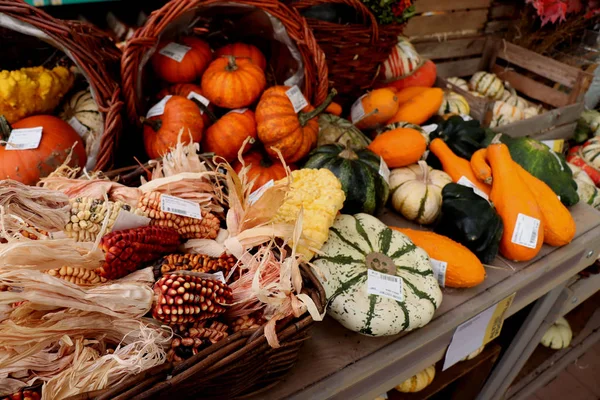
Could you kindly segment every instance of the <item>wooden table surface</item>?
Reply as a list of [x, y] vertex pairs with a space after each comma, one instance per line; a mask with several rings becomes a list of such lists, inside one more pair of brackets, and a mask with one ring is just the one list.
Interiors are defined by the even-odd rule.
[[[310, 339], [304, 344], [298, 362], [286, 379], [270, 390], [256, 398], [263, 399], [372, 399], [417, 372], [442, 359], [456, 327], [511, 294], [518, 293], [508, 314], [513, 314], [593, 262], [600, 250], [600, 213], [587, 205], [576, 205], [571, 210], [577, 225], [577, 235], [572, 243], [561, 248], [544, 247], [534, 260], [522, 263], [509, 262], [501, 258], [496, 258], [493, 268], [486, 268], [487, 277], [481, 285], [468, 289], [443, 288], [444, 297], [440, 307], [429, 324], [415, 331], [394, 336], [372, 338], [349, 331], [332, 319], [327, 317], [312, 328]], [[383, 222], [397, 226], [410, 226], [408, 222], [391, 212], [385, 212], [380, 217]]]

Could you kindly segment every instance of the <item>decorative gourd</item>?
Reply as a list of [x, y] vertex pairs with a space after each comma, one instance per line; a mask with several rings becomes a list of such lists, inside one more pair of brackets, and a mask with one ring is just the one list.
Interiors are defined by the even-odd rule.
[[402, 393], [411, 393], [418, 392], [430, 385], [433, 380], [435, 376], [435, 365], [433, 365], [418, 373], [395, 387], [396, 390]]
[[461, 95], [454, 92], [445, 92], [443, 100], [438, 112], [439, 115], [443, 115], [449, 113], [453, 113], [467, 115], [470, 113], [470, 108], [468, 103], [466, 99]]
[[544, 243], [554, 246], [562, 246], [571, 242], [575, 235], [576, 231], [576, 224], [568, 209], [564, 206], [549, 186], [523, 169], [519, 164], [514, 163], [515, 168], [519, 176], [534, 195], [543, 217], [544, 237]]
[[466, 356], [459, 361], [467, 361], [473, 359], [483, 352], [485, 345], [479, 348]]
[[453, 182], [457, 183], [466, 184], [472, 187], [476, 187], [480, 191], [489, 196], [491, 190], [490, 186], [478, 180], [475, 175], [471, 167], [470, 162], [460, 157], [456, 156], [443, 140], [436, 138], [430, 143], [430, 151], [438, 158], [442, 165], [444, 171], [451, 177]]
[[372, 142], [362, 132], [351, 123], [344, 119], [334, 115], [324, 113], [319, 116], [318, 122], [319, 126], [319, 130], [317, 146], [321, 146], [329, 144], [338, 144], [349, 147], [353, 149], [361, 149], [366, 147]]
[[523, 109], [523, 119], [526, 119], [534, 117], [540, 114], [544, 111], [542, 107], [540, 106], [531, 106]]
[[[416, 246], [404, 235], [389, 228], [375, 217], [363, 213], [353, 216], [342, 214], [337, 217], [329, 233], [329, 238], [312, 262], [329, 300], [328, 314], [350, 330], [369, 336], [380, 336], [395, 335], [403, 331], [409, 331], [426, 325], [432, 318], [442, 299], [442, 293], [434, 277], [429, 258], [424, 250]], [[403, 302], [379, 295], [367, 294], [368, 269], [387, 274], [393, 274], [402, 278]]]
[[569, 163], [568, 164], [573, 173], [573, 178], [577, 185], [577, 192], [579, 196], [580, 200], [590, 205], [595, 208], [600, 207], [600, 192], [596, 186], [594, 182], [585, 171], [573, 164]]
[[217, 58], [209, 65], [202, 77], [201, 84], [203, 95], [216, 105], [220, 107], [232, 109], [246, 107], [254, 103], [260, 96], [266, 86], [266, 80], [265, 75], [262, 69], [251, 61], [247, 59], [236, 59], [232, 56]]
[[422, 135], [425, 140], [427, 145], [429, 144], [430, 140], [430, 136], [428, 132], [427, 132], [419, 125], [414, 124], [406, 122], [396, 122], [387, 125], [381, 129], [377, 130], [376, 133], [379, 134], [400, 128], [408, 128], [413, 129], [417, 131]]
[[450, 83], [458, 87], [463, 90], [468, 91], [469, 91], [469, 87], [467, 81], [461, 78], [457, 77], [450, 77], [446, 80]]
[[461, 244], [445, 236], [440, 235], [433, 232], [391, 227], [398, 231], [408, 236], [415, 245], [425, 250], [431, 259], [447, 263], [445, 274], [445, 287], [462, 288], [473, 287], [482, 283], [485, 278], [485, 270], [482, 264], [475, 254]]
[[517, 94], [513, 88], [505, 89], [500, 99], [502, 101], [521, 110], [525, 111], [529, 106], [528, 102], [519, 96]]
[[204, 128], [203, 118], [197, 105], [192, 101], [180, 96], [173, 96], [167, 100], [162, 115], [148, 118], [141, 118], [144, 125], [143, 132], [144, 144], [147, 155], [152, 159], [156, 159], [167, 153], [173, 147], [177, 145], [179, 136], [182, 131], [181, 140], [183, 144], [189, 144], [190, 140], [197, 143], [201, 141]]
[[261, 51], [255, 46], [250, 44], [238, 43], [234, 43], [232, 44], [228, 44], [218, 49], [215, 53], [215, 57], [233, 56], [237, 59], [247, 58], [264, 71], [266, 68], [266, 61], [265, 57]]
[[399, 90], [397, 93], [398, 101], [399, 105], [401, 105], [407, 102], [414, 97], [430, 89], [429, 87], [419, 86], [411, 86], [413, 87], [409, 87]]
[[394, 209], [401, 214], [407, 219], [422, 224], [429, 224], [433, 223], [440, 213], [442, 198], [441, 192], [444, 186], [452, 181], [450, 177], [442, 171], [434, 170], [427, 165], [425, 161], [419, 161], [418, 164], [409, 165], [409, 166], [392, 170], [390, 177], [390, 187], [392, 195], [391, 203]]
[[60, 114], [61, 119], [68, 123], [74, 118], [88, 131], [81, 136], [84, 140], [87, 154], [91, 154], [94, 143], [100, 138], [104, 130], [104, 120], [102, 114], [98, 109], [98, 106], [92, 95], [90, 90], [86, 89], [78, 92], [71, 96], [65, 103]]
[[[170, 86], [160, 91], [157, 95], [157, 100], [160, 100], [168, 95], [175, 95], [187, 98], [192, 92], [202, 96], [202, 90], [200, 86], [195, 84], [187, 83], [183, 83]], [[205, 126], [206, 127], [210, 126], [213, 122], [209, 114], [201, 109]], [[208, 104], [208, 108], [210, 112], [214, 112], [214, 108], [212, 104]]]
[[499, 245], [503, 232], [503, 225], [501, 219], [489, 202], [478, 195], [471, 188], [453, 183], [449, 183], [442, 191], [443, 200], [441, 216], [435, 228], [435, 232], [462, 244], [470, 250], [485, 264], [491, 263], [498, 253]]
[[421, 58], [410, 41], [405, 37], [399, 35], [397, 44], [395, 45], [387, 59], [382, 65], [382, 73], [385, 80], [399, 79], [413, 72], [420, 66], [422, 62]]
[[367, 149], [357, 150], [352, 150], [341, 145], [333, 144], [331, 145], [321, 146], [312, 151], [309, 158], [304, 167], [316, 169], [325, 168], [331, 171], [340, 181], [346, 196], [342, 213], [351, 214], [362, 212], [372, 214], [379, 212], [386, 203], [389, 195], [389, 186], [385, 179], [380, 173], [380, 157]]
[[582, 154], [582, 145], [578, 146], [575, 146], [569, 149], [568, 154], [566, 158], [568, 162], [581, 168], [590, 178], [594, 182], [596, 186], [600, 186], [600, 170], [596, 168], [583, 159]]
[[541, 340], [541, 344], [546, 347], [556, 350], [564, 349], [570, 346], [572, 338], [572, 331], [570, 326], [568, 322], [565, 318], [561, 317], [553, 324], [550, 327], [543, 336]]
[[[398, 110], [398, 97], [394, 90], [385, 88], [374, 90], [361, 97], [353, 104], [351, 113], [352, 121], [359, 129], [374, 129], [382, 126], [394, 116]], [[360, 110], [362, 107], [362, 113]]]
[[285, 92], [291, 88], [287, 86], [273, 86], [266, 90], [261, 97], [256, 108], [257, 131], [259, 140], [263, 143], [268, 154], [272, 157], [278, 157], [277, 152], [272, 147], [279, 150], [287, 163], [295, 162], [305, 157], [317, 143], [319, 126], [317, 117], [329, 104], [337, 92], [333, 90], [323, 104], [315, 108], [308, 104], [301, 112], [296, 113], [292, 104]]
[[202, 140], [202, 149], [206, 152], [210, 152], [222, 157], [230, 163], [236, 159], [240, 149], [248, 137], [252, 138], [242, 152], [246, 153], [257, 138], [256, 127], [256, 122], [254, 112], [248, 109], [230, 111], [223, 116], [205, 131]]
[[423, 155], [426, 150], [427, 145], [426, 141], [419, 131], [408, 128], [397, 128], [383, 133], [377, 136], [367, 148], [382, 157], [389, 168], [397, 168], [416, 163]]
[[342, 113], [342, 107], [340, 104], [333, 102], [332, 101], [326, 109], [325, 108], [325, 113], [332, 114], [332, 115], [340, 117]]
[[471, 89], [485, 96], [496, 100], [501, 99], [504, 92], [504, 85], [501, 79], [496, 76], [495, 74], [483, 71], [477, 71], [471, 78], [469, 85]]
[[522, 110], [514, 106], [508, 104], [502, 101], [496, 101], [494, 104], [492, 114], [492, 120], [489, 127], [495, 127], [515, 122], [524, 119], [524, 114]]
[[[275, 182], [286, 177], [287, 175], [285, 168], [279, 160], [274, 160], [259, 151], [250, 151], [242, 156], [245, 166], [250, 166], [246, 175], [249, 182], [255, 180], [251, 190], [254, 191], [260, 188], [267, 183], [272, 180]], [[242, 163], [240, 161], [236, 161], [232, 166], [235, 172], [239, 174], [243, 167]], [[294, 164], [287, 164], [291, 171], [298, 169]]]
[[[36, 149], [18, 150], [6, 150], [6, 143], [0, 144], [0, 179], [12, 179], [28, 185], [35, 185], [40, 179], [49, 175], [65, 161], [73, 148], [70, 165], [72, 167], [85, 167], [87, 159], [83, 140], [71, 126], [57, 117], [44, 115], [25, 118], [13, 124], [12, 129], [20, 129], [42, 127], [42, 135], [39, 145]], [[0, 117], [0, 139], [4, 142], [8, 141], [11, 132], [11, 127], [4, 117]]]
[[[513, 261], [526, 261], [535, 257], [539, 252], [544, 241], [544, 232], [543, 215], [539, 207], [535, 196], [520, 176], [512, 159], [507, 146], [501, 143], [492, 143], [487, 149], [487, 158], [492, 169], [493, 181], [490, 198], [503, 221], [504, 231], [500, 244], [500, 251], [503, 256]], [[521, 232], [515, 230], [520, 227]], [[516, 237], [518, 241], [513, 241]]]
[[209, 45], [204, 41], [195, 37], [187, 36], [179, 39], [177, 44], [185, 46], [190, 48], [180, 61], [174, 59], [160, 53], [163, 48], [173, 42], [171, 41], [164, 41], [160, 42], [156, 51], [151, 58], [151, 64], [157, 77], [169, 83], [190, 83], [198, 80], [207, 68], [212, 59], [212, 53]]
[[443, 90], [439, 88], [431, 88], [413, 97], [405, 103], [400, 106], [395, 114], [387, 123], [401, 122], [402, 121], [420, 125], [426, 121], [438, 111], [444, 98]]
[[581, 114], [578, 120], [577, 125], [575, 136], [578, 138], [577, 143], [580, 143], [586, 140], [591, 136], [598, 136], [600, 133], [600, 113], [596, 110], [584, 110]]
[[490, 167], [486, 160], [487, 154], [487, 149], [483, 148], [476, 151], [471, 158], [470, 163], [471, 167], [476, 178], [481, 181], [489, 185], [492, 183], [492, 172]]
[[581, 152], [583, 159], [589, 164], [595, 168], [600, 168], [600, 138], [594, 137], [584, 143], [582, 147]]
[[[474, 152], [483, 147], [480, 143], [486, 139], [486, 132], [477, 120], [465, 120], [460, 116], [453, 115], [445, 120], [436, 116], [431, 120], [439, 126], [430, 135], [431, 139], [437, 138], [441, 138], [456, 155], [467, 160], [470, 160]], [[435, 168], [437, 164], [429, 163]]]
[[435, 63], [430, 60], [425, 60], [420, 67], [411, 73], [404, 77], [399, 79], [381, 83], [376, 86], [383, 86], [400, 90], [412, 86], [420, 86], [431, 87], [434, 85], [437, 75], [437, 69]]

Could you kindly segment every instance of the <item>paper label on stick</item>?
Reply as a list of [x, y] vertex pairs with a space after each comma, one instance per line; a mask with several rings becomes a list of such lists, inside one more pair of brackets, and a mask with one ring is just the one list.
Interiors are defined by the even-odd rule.
[[384, 157], [380, 157], [379, 176], [380, 174], [389, 186], [390, 172], [389, 168], [383, 158]]
[[465, 176], [461, 176], [461, 178], [455, 183], [457, 183], [464, 186], [472, 188], [476, 194], [485, 199], [489, 201], [489, 196], [488, 198], [487, 194], [482, 191], [472, 182], [466, 177]]
[[540, 220], [521, 213], [519, 213], [516, 222], [511, 241], [516, 244], [529, 248], [534, 249], [536, 248], [540, 227]]
[[79, 135], [83, 137], [85, 135], [89, 132], [89, 128], [88, 128], [79, 121], [76, 117], [72, 117], [68, 122], [68, 123]]
[[35, 127], [33, 128], [13, 129], [9, 137], [6, 145], [5, 150], [21, 150], [38, 149], [42, 136], [43, 127]]
[[295, 85], [286, 91], [287, 98], [288, 97], [292, 104], [294, 109], [294, 112], [298, 113], [305, 107], [309, 104], [300, 90], [297, 85]]
[[151, 220], [150, 218], [135, 214], [129, 211], [121, 210], [117, 216], [113, 225], [112, 231], [117, 231], [142, 227], [148, 226]]
[[462, 324], [457, 327], [447, 350], [442, 371], [444, 371], [471, 353], [498, 337], [502, 328], [505, 315], [511, 304], [516, 294], [515, 292], [498, 303]]
[[[201, 95], [193, 91], [192, 91], [188, 94], [187, 98], [190, 99], [195, 99], [197, 100], [205, 106], [206, 106], [207, 108], [210, 103], [210, 101], [208, 99]], [[200, 109], [201, 114], [204, 114], [204, 110]]]
[[434, 276], [438, 282], [438, 283], [441, 287], [445, 287], [446, 272], [448, 263], [446, 262], [430, 258], [431, 263]]
[[162, 115], [164, 114], [165, 107], [168, 101], [172, 96], [171, 95], [167, 95], [156, 104], [148, 110], [148, 112], [145, 118], [149, 118]]
[[420, 127], [427, 133], [430, 134], [435, 131], [438, 127], [438, 125], [436, 124], [430, 124], [428, 125]]
[[251, 193], [248, 198], [248, 202], [251, 206], [252, 205], [257, 202], [268, 189], [274, 186], [274, 180], [272, 179], [259, 188]]
[[171, 42], [168, 44], [159, 51], [159, 54], [163, 55], [176, 61], [181, 62], [189, 50], [192, 48], [190, 47], [173, 42]]
[[234, 113], [242, 114], [248, 110], [248, 108], [241, 108], [239, 109], [235, 109], [228, 112], [227, 114]]
[[355, 101], [356, 102], [352, 105], [350, 114], [352, 123], [355, 124], [364, 118], [365, 114], [365, 112], [364, 108], [362, 104], [362, 99], [367, 95], [365, 94]]
[[186, 200], [176, 197], [162, 194], [161, 197], [161, 211], [167, 212], [186, 217], [197, 219], [202, 219], [201, 212], [199, 204]]
[[400, 302], [404, 301], [403, 290], [403, 285], [402, 278], [397, 276], [381, 273], [374, 270], [370, 269], [368, 270], [367, 289], [368, 294], [373, 294], [389, 298]]

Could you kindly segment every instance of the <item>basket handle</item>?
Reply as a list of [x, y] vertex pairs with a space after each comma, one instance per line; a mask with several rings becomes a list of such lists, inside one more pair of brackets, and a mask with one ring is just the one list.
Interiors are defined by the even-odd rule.
[[316, 5], [336, 3], [337, 4], [345, 4], [355, 9], [365, 25], [369, 22], [372, 30], [371, 43], [378, 41], [378, 24], [375, 18], [369, 9], [359, 0], [298, 0], [290, 3], [290, 6], [298, 10], [303, 10]]

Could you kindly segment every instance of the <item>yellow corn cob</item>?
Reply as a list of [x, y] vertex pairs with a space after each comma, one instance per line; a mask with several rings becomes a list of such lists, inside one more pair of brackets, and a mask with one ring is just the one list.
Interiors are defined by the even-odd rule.
[[[328, 238], [329, 230], [337, 214], [342, 207], [345, 200], [345, 194], [337, 177], [330, 171], [326, 169], [300, 169], [292, 172], [292, 182], [290, 191], [286, 195], [285, 201], [279, 209], [273, 221], [277, 223], [286, 223], [295, 224], [301, 207], [303, 208], [303, 217], [302, 234], [304, 238], [310, 241], [312, 247], [320, 249]], [[314, 253], [306, 247], [300, 245], [296, 248], [298, 253], [303, 254], [308, 261], [313, 257]]]
[[97, 235], [101, 228], [108, 212], [110, 216], [105, 234], [110, 232], [118, 215], [121, 210], [130, 210], [131, 207], [120, 201], [114, 202], [107, 202], [90, 198], [80, 198], [70, 199], [71, 209], [71, 213], [70, 222], [66, 225], [65, 230], [66, 235], [80, 242], [92, 242], [96, 240]]
[[50, 275], [58, 278], [63, 279], [75, 284], [80, 285], [93, 285], [102, 283], [107, 282], [107, 279], [100, 276], [95, 271], [81, 268], [64, 266], [59, 269], [49, 270], [45, 272]]
[[57, 107], [63, 96], [72, 88], [74, 81], [74, 76], [66, 67], [58, 66], [50, 70], [40, 66], [29, 68], [23, 68], [19, 70], [11, 71], [4, 70], [0, 72], [0, 112], [11, 124], [29, 115], [50, 113]]

